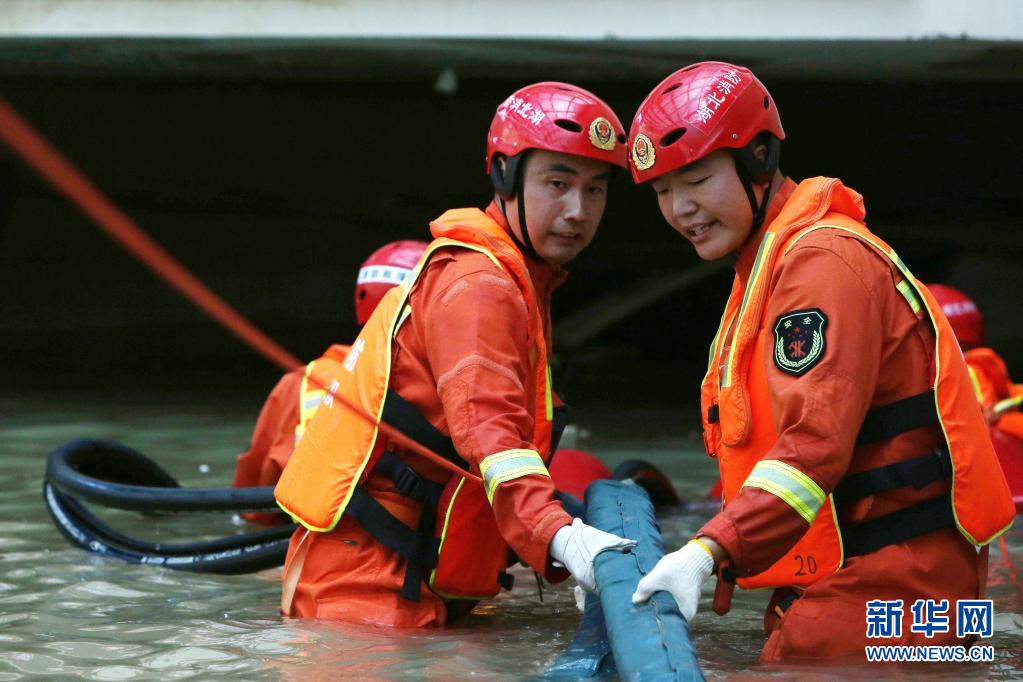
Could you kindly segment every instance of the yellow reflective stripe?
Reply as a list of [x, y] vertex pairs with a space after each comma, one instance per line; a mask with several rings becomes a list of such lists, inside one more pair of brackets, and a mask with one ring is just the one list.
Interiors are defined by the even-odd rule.
[[1023, 395], [1021, 395], [1004, 399], [996, 403], [993, 408], [993, 413], [997, 415], [1023, 404]]
[[545, 393], [545, 398], [546, 402], [545, 409], [546, 418], [549, 422], [553, 420], [553, 407], [552, 384], [552, 377], [550, 367], [545, 361], [546, 376]]
[[705, 375], [704, 382], [709, 377], [714, 368], [718, 352], [718, 348], [719, 340], [726, 331], [727, 303], [726, 308], [721, 317], [718, 328], [712, 341], [709, 349], [708, 366], [707, 374]]
[[501, 483], [531, 474], [550, 476], [539, 454], [535, 450], [521, 449], [513, 449], [488, 456], [480, 463], [480, 469], [488, 499], [492, 503], [494, 491]]
[[[443, 550], [444, 545], [452, 511], [455, 505], [455, 502], [466, 480], [465, 478], [461, 478], [454, 492], [445, 512], [444, 522], [438, 547], [438, 556]], [[431, 570], [430, 582], [431, 588], [436, 576], [436, 569]]]
[[732, 370], [738, 345], [736, 341], [740, 332], [744, 314], [752, 294], [758, 282], [760, 271], [773, 242], [776, 236], [774, 232], [768, 232], [764, 237], [759, 247], [747, 284], [742, 303], [735, 319], [735, 327], [732, 338], [725, 370], [724, 382], [720, 383], [722, 387], [730, 386], [732, 382]]
[[976, 372], [973, 367], [967, 364], [967, 368], [975, 396], [979, 402], [983, 402], [983, 392], [978, 378]]
[[403, 324], [411, 314], [412, 310], [410, 305], [405, 305], [397, 321], [394, 326], [392, 334], [392, 338], [396, 338], [397, 333]]
[[311, 388], [309, 384], [309, 379], [313, 371], [315, 360], [307, 364], [300, 386], [299, 402], [300, 414], [300, 420], [295, 429], [295, 442], [297, 443], [303, 434], [306, 426], [311, 418], [322, 402], [323, 398], [326, 394], [326, 390], [315, 388]]
[[922, 308], [910, 284], [905, 280], [900, 280], [896, 287], [899, 292], [906, 300], [912, 309], [915, 315], [920, 316]]
[[809, 523], [812, 523], [824, 502], [826, 497], [822, 489], [807, 475], [791, 466], [778, 460], [763, 460], [757, 463], [742, 487], [755, 487], [775, 495], [787, 503]]

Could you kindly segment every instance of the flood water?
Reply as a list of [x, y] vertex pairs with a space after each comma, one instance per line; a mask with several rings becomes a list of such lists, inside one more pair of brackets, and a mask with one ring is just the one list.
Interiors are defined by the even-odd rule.
[[[541, 674], [571, 640], [578, 618], [569, 586], [549, 586], [540, 602], [531, 574], [519, 569], [515, 590], [479, 607], [457, 627], [423, 632], [401, 632], [349, 627], [335, 623], [284, 619], [277, 614], [279, 569], [243, 576], [203, 575], [125, 564], [72, 549], [51, 523], [40, 497], [46, 453], [65, 441], [78, 437], [113, 438], [149, 455], [187, 487], [229, 485], [236, 454], [246, 446], [259, 404], [250, 400], [200, 405], [187, 401], [31, 395], [0, 397], [0, 444], [4, 461], [0, 478], [0, 681], [46, 676], [56, 679], [122, 680], [217, 679], [257, 680], [384, 679], [531, 679]], [[693, 628], [695, 646], [708, 678], [743, 676], [905, 678], [921, 674], [948, 679], [1013, 679], [1023, 677], [1023, 619], [1020, 593], [999, 550], [992, 549], [990, 595], [995, 603], [995, 664], [923, 665], [909, 671], [875, 666], [837, 670], [764, 668], [755, 664], [763, 642], [762, 616], [766, 595], [737, 593], [732, 612], [722, 619], [712, 615], [707, 592]], [[692, 435], [646, 426], [648, 419], [625, 422], [597, 419], [581, 425], [592, 433], [585, 445], [612, 466], [628, 458], [643, 458], [662, 468], [685, 498], [701, 497], [717, 474]], [[222, 535], [238, 529], [226, 514], [195, 514], [156, 519], [110, 510], [100, 514], [121, 531], [162, 541]], [[712, 512], [705, 506], [662, 518], [661, 527], [671, 548], [692, 534]], [[1023, 527], [1011, 529], [1007, 543], [1016, 566], [1023, 571]]]

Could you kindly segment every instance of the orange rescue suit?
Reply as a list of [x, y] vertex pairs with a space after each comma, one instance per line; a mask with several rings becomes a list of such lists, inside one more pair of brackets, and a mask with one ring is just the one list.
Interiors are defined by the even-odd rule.
[[[282, 376], [265, 401], [254, 428], [249, 449], [238, 456], [232, 487], [254, 487], [275, 486], [305, 425], [311, 417], [323, 396], [323, 389], [317, 389], [318, 381], [310, 381], [311, 373], [322, 374], [343, 361], [349, 349], [348, 345], [334, 344], [319, 358]], [[281, 524], [286, 518], [279, 513], [254, 512], [242, 514], [247, 520], [265, 524]]]
[[[864, 227], [862, 198], [835, 179], [815, 178], [797, 185], [788, 180], [772, 202], [765, 225], [740, 251], [735, 283], [713, 346], [702, 398], [706, 450], [719, 459], [724, 491], [724, 509], [699, 532], [722, 545], [741, 586], [793, 588], [802, 595], [777, 623], [772, 610], [765, 622], [771, 632], [763, 660], [863, 659], [866, 599], [977, 597], [983, 590], [984, 574], [973, 544], [986, 544], [1007, 528], [1015, 513], [950, 327], [929, 293], [919, 285], [891, 249]], [[912, 460], [934, 474], [915, 487], [897, 486], [835, 504], [835, 497], [851, 480], [898, 468]], [[870, 544], [886, 534], [865, 522], [912, 508], [923, 512], [920, 524], [947, 517], [947, 525], [876, 548]], [[930, 421], [864, 441], [867, 424], [877, 425], [884, 407], [899, 403], [931, 415]], [[907, 624], [904, 642], [913, 639]]]
[[[555, 580], [566, 575], [550, 566], [547, 550], [552, 535], [571, 520], [553, 498], [554, 488], [544, 464], [551, 442], [553, 405], [547, 359], [549, 294], [560, 274], [553, 266], [522, 256], [507, 233], [500, 213], [492, 205], [486, 214], [473, 208], [450, 211], [430, 225], [435, 239], [411, 277], [387, 294], [357, 340], [341, 370], [326, 379], [327, 397], [307, 427], [275, 490], [279, 504], [303, 525], [293, 538], [285, 570], [284, 612], [289, 615], [328, 617], [402, 627], [416, 627], [444, 622], [448, 599], [490, 597], [498, 591], [498, 572], [510, 562], [509, 547], [526, 563]], [[408, 527], [423, 526], [422, 506], [396, 493], [396, 486], [376, 469], [387, 455], [395, 455], [421, 477], [443, 488], [434, 525], [440, 552], [415, 600], [401, 597], [411, 564], [404, 556], [388, 549], [352, 517], [352, 503], [365, 493]], [[367, 413], [380, 420], [397, 397], [414, 407], [437, 431], [450, 438], [459, 457], [485, 484], [458, 476], [387, 443], [374, 423], [365, 421], [330, 396], [337, 394], [357, 403]]]
[[1013, 383], [1010, 378], [1005, 363], [992, 348], [980, 347], [965, 351], [965, 357], [977, 398], [989, 423], [992, 440], [998, 455], [1017, 509], [1017, 513], [1023, 513], [1023, 410], [1023, 385]]
[[1023, 401], [1023, 385], [1013, 383], [1010, 378], [1004, 361], [993, 349], [984, 347], [968, 350], [964, 354], [976, 395], [991, 425], [1017, 438], [1023, 439], [1023, 413], [1019, 410]]

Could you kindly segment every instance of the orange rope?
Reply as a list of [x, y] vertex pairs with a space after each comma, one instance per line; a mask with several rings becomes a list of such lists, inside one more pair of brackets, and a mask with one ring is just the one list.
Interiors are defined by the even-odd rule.
[[[248, 320], [208, 287], [146, 233], [97, 188], [0, 96], [0, 138], [32, 168], [118, 244], [192, 303], [233, 334], [246, 345], [285, 371], [290, 371], [304, 364]], [[428, 460], [458, 475], [479, 481], [479, 477], [469, 473], [385, 423], [380, 422], [343, 396], [335, 395], [335, 399], [367, 421], [377, 425], [387, 437]]]
[[290, 370], [304, 364], [243, 317], [144, 232], [22, 118], [4, 99], [0, 97], [0, 137], [48, 182], [117, 243], [195, 305], [231, 332], [244, 343], [283, 369]]

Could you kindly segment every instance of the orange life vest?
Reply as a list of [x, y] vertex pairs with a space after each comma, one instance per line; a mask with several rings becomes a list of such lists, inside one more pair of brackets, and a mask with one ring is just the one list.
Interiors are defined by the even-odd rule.
[[[528, 474], [549, 475], [545, 466], [552, 440], [553, 406], [543, 321], [527, 267], [516, 245], [501, 226], [477, 209], [451, 209], [430, 225], [434, 238], [409, 278], [387, 293], [353, 344], [346, 359], [316, 380], [325, 387], [321, 406], [309, 422], [274, 492], [280, 507], [310, 531], [326, 532], [334, 528], [344, 513], [349, 513], [386, 546], [410, 557], [405, 596], [418, 598], [418, 570], [429, 569], [428, 585], [444, 597], [480, 599], [492, 596], [500, 590], [500, 576], [507, 564], [509, 551], [499, 532], [489, 502], [498, 484]], [[447, 439], [389, 387], [392, 358], [392, 343], [403, 323], [414, 312], [408, 304], [409, 295], [432, 255], [442, 248], [463, 248], [483, 253], [514, 279], [527, 307], [535, 376], [524, 384], [535, 387], [535, 424], [532, 442], [538, 450], [512, 450], [487, 456], [478, 471], [484, 483], [454, 475], [442, 486], [421, 478], [416, 485], [427, 492], [420, 526], [418, 538], [395, 539], [393, 531], [402, 532], [380, 516], [370, 495], [360, 486], [373, 470], [391, 469], [396, 483], [419, 477], [398, 467], [378, 429], [382, 420], [467, 468]], [[377, 420], [369, 422], [333, 398], [340, 394]], [[384, 523], [392, 530], [379, 532], [367, 526]], [[369, 520], [360, 515], [368, 508], [376, 516]], [[436, 509], [435, 516], [427, 511], [433, 505]]]
[[[764, 234], [746, 287], [736, 279], [711, 350], [709, 366], [701, 391], [705, 448], [719, 460], [725, 506], [745, 487], [757, 487], [777, 495], [808, 521], [808, 531], [786, 555], [762, 573], [736, 581], [744, 588], [806, 586], [841, 568], [855, 532], [862, 524], [840, 529], [835, 511], [835, 495], [823, 491], [808, 475], [787, 463], [768, 457], [778, 437], [767, 393], [765, 349], [773, 349], [773, 331], [766, 317], [773, 271], [799, 238], [817, 229], [835, 229], [850, 234], [893, 262], [903, 278], [897, 287], [919, 318], [926, 314], [934, 329], [937, 367], [933, 390], [902, 402], [930, 415], [930, 423], [941, 424], [948, 450], [944, 461], [932, 467], [928, 457], [942, 458], [940, 453], [920, 458], [929, 470], [936, 469], [952, 479], [952, 493], [903, 510], [926, 527], [914, 534], [936, 529], [933, 524], [955, 525], [968, 541], [984, 546], [1010, 527], [1015, 511], [982, 416], [971, 391], [966, 368], [952, 330], [930, 292], [916, 280], [892, 249], [858, 221], [864, 216], [859, 198], [840, 213], [824, 200], [842, 187], [838, 180], [818, 178], [802, 182]], [[870, 551], [879, 548], [877, 539], [859, 535], [856, 543]], [[859, 435], [862, 443], [873, 413], [881, 416], [882, 407], [869, 414]], [[858, 476], [864, 484], [873, 472], [847, 476], [843, 483]], [[897, 435], [880, 428], [874, 441]], [[909, 538], [880, 540], [881, 546]], [[927, 424], [918, 423], [899, 429], [903, 431]]]
[[299, 422], [295, 428], [295, 443], [300, 440], [308, 423], [319, 407], [327, 393], [325, 387], [330, 385], [330, 378], [336, 373], [351, 347], [346, 345], [334, 344], [319, 358], [307, 364], [300, 386], [299, 401]]

